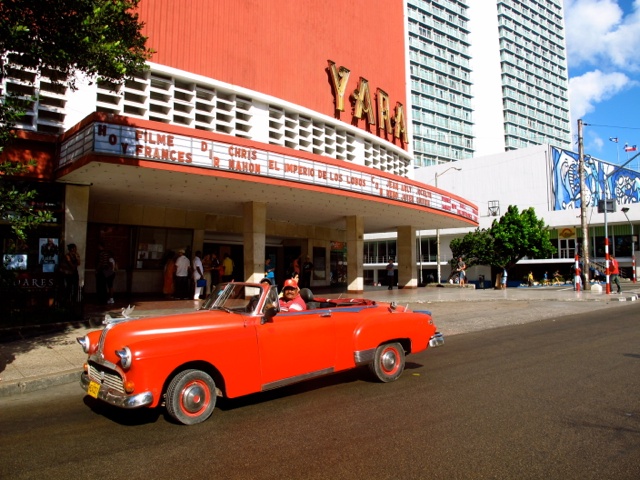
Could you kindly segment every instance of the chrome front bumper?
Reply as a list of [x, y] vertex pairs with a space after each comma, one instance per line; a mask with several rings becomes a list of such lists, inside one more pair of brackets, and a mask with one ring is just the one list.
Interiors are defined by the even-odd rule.
[[444, 335], [439, 332], [437, 332], [430, 338], [429, 343], [429, 347], [438, 347], [444, 345]]
[[[110, 404], [121, 408], [130, 409], [147, 406], [153, 403], [153, 394], [150, 392], [145, 392], [132, 396], [116, 392], [106, 386], [101, 386], [97, 398]], [[84, 371], [81, 375], [80, 383], [83, 389], [88, 392], [89, 387], [91, 380], [89, 376]]]

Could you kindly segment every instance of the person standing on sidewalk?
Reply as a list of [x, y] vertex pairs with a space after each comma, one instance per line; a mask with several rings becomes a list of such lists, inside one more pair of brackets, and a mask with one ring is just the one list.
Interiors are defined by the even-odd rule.
[[233, 279], [233, 273], [235, 265], [232, 259], [227, 252], [223, 255], [223, 260], [222, 264], [224, 268], [224, 273], [222, 277], [222, 282], [231, 282]]
[[212, 274], [213, 266], [211, 254], [207, 253], [202, 259], [202, 262], [204, 274], [204, 279], [206, 282], [205, 289], [203, 292], [204, 296], [206, 297], [210, 294], [212, 286]]
[[71, 243], [67, 246], [68, 252], [61, 260], [59, 268], [63, 276], [64, 284], [63, 301], [66, 306], [75, 305], [79, 300], [79, 275], [78, 268], [81, 262], [80, 256], [78, 253], [76, 244]]
[[617, 294], [620, 294], [621, 290], [619, 279], [619, 275], [620, 271], [618, 262], [612, 254], [610, 257], [610, 267], [611, 271], [610, 282], [611, 284], [615, 283], [617, 287]]
[[388, 290], [392, 290], [394, 281], [395, 274], [394, 269], [394, 263], [392, 259], [390, 259], [389, 262], [386, 267], [387, 274]]
[[458, 260], [457, 269], [459, 277], [459, 287], [463, 287], [465, 286], [466, 278], [466, 265], [462, 257], [459, 257]]
[[500, 287], [502, 289], [506, 289], [507, 287], [507, 282], [508, 276], [507, 269], [505, 268], [503, 268]]
[[275, 266], [271, 264], [271, 258], [266, 258], [265, 261], [265, 278], [269, 279], [272, 285], [276, 285], [275, 276]]
[[311, 278], [314, 266], [310, 259], [309, 255], [307, 255], [304, 262], [302, 266], [301, 283], [301, 288], [310, 288], [311, 284]]
[[117, 268], [113, 253], [106, 249], [103, 242], [99, 242], [98, 247], [98, 255], [96, 265], [96, 287], [99, 303], [105, 304], [114, 304], [113, 293], [113, 286]]
[[185, 255], [185, 249], [178, 249], [178, 256], [175, 262], [176, 275], [175, 280], [175, 298], [180, 299], [189, 299], [189, 294], [188, 290], [189, 282], [189, 276], [191, 263]]
[[204, 278], [204, 269], [203, 264], [200, 257], [201, 255], [201, 251], [196, 251], [195, 255], [192, 261], [192, 270], [194, 289], [194, 294], [193, 299], [196, 300], [200, 299], [200, 296], [203, 290], [206, 285], [202, 285]]

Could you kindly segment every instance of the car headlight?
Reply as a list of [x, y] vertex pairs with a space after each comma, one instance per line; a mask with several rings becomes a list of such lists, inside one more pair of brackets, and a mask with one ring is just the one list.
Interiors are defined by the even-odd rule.
[[90, 340], [87, 334], [83, 337], [77, 337], [76, 339], [77, 341], [81, 346], [84, 352], [85, 353], [89, 353], [90, 347]]
[[122, 366], [124, 369], [128, 369], [131, 365], [132, 361], [132, 355], [131, 351], [128, 346], [126, 346], [121, 349], [115, 351], [116, 355], [120, 358], [120, 362]]

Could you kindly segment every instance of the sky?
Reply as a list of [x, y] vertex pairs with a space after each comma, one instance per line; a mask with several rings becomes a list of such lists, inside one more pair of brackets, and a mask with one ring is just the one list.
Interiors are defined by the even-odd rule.
[[[584, 153], [612, 163], [623, 164], [636, 153], [640, 153], [640, 0], [564, 0], [566, 37], [569, 72], [569, 92], [572, 128], [575, 142], [573, 150], [577, 152], [577, 120], [582, 119], [585, 125], [583, 129]], [[640, 169], [640, 156], [629, 164], [629, 168]], [[625, 144], [637, 146], [637, 152], [624, 152]], [[617, 144], [609, 138], [618, 138]]]

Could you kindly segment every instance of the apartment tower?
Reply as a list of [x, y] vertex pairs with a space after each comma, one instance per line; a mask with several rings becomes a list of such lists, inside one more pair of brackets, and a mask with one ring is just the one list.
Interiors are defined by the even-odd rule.
[[562, 0], [449, 0], [408, 0], [408, 18], [415, 167], [432, 165], [479, 156], [483, 156], [545, 143], [565, 148], [571, 148], [568, 90], [568, 81]]

